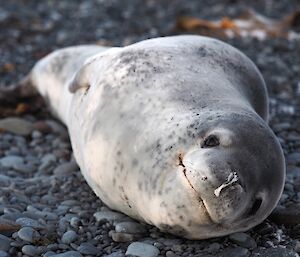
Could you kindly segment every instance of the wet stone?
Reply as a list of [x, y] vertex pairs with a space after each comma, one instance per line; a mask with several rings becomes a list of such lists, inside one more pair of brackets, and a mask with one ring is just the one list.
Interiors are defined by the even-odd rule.
[[27, 136], [31, 134], [33, 130], [33, 126], [32, 123], [31, 123], [26, 120], [20, 118], [8, 117], [10, 118], [1, 119], [0, 122], [0, 129], [13, 133], [18, 135]]
[[102, 211], [94, 213], [94, 218], [95, 216], [96, 221], [101, 222], [112, 222], [124, 219], [126, 216], [123, 214], [117, 212], [109, 211]]
[[12, 168], [15, 166], [13, 165], [23, 164], [24, 161], [22, 157], [18, 156], [16, 156], [10, 155], [12, 156], [7, 156], [0, 159], [0, 163], [3, 167]]
[[112, 232], [111, 235], [111, 236], [113, 240], [113, 241], [118, 242], [129, 242], [133, 241], [136, 237], [133, 234], [123, 233]]
[[98, 254], [100, 250], [93, 245], [89, 243], [82, 243], [77, 249], [80, 253], [90, 255], [94, 255]]
[[83, 257], [82, 254], [76, 251], [68, 251], [63, 253], [52, 255], [50, 256], [54, 257]]
[[0, 257], [9, 257], [9, 254], [7, 252], [0, 250]]
[[275, 223], [279, 224], [283, 224], [289, 226], [294, 226], [300, 223], [300, 204], [293, 204], [286, 208], [282, 207], [279, 207], [275, 208], [275, 209], [270, 216], [270, 219], [274, 221]]
[[22, 252], [25, 254], [29, 256], [34, 256], [38, 255], [38, 251], [36, 247], [31, 245], [26, 245], [22, 247]]
[[299, 255], [295, 252], [291, 250], [284, 248], [278, 247], [274, 247], [276, 248], [259, 249], [254, 251], [250, 257], [287, 257], [299, 257]]
[[159, 250], [154, 246], [149, 244], [138, 242], [133, 242], [135, 243], [131, 243], [128, 247], [125, 255], [127, 256], [131, 255], [141, 257], [155, 257], [159, 255]]
[[254, 239], [247, 234], [245, 233], [236, 233], [229, 235], [229, 239], [236, 244], [242, 247], [248, 248], [251, 249], [256, 248], [257, 245]]
[[121, 223], [117, 223], [115, 227], [116, 232], [124, 233], [139, 234], [143, 234], [147, 232], [146, 228], [143, 225], [136, 222], [119, 222]]
[[38, 232], [31, 227], [25, 227], [21, 228], [18, 232], [18, 234], [19, 238], [23, 240], [31, 243], [40, 238], [40, 236]]
[[22, 226], [23, 227], [30, 227], [43, 229], [45, 226], [42, 225], [42, 224], [35, 220], [28, 218], [20, 218], [16, 220], [16, 223]]
[[65, 232], [62, 237], [61, 241], [63, 242], [61, 243], [68, 244], [69, 244], [73, 242], [77, 239], [78, 236], [76, 232], [72, 230], [68, 230], [70, 231]]
[[10, 249], [10, 245], [11, 239], [5, 236], [0, 234], [0, 250], [4, 251], [8, 251]]
[[239, 247], [231, 247], [223, 250], [222, 253], [218, 254], [217, 257], [230, 257], [228, 256], [237, 257], [248, 257], [250, 254], [249, 250], [245, 248]]

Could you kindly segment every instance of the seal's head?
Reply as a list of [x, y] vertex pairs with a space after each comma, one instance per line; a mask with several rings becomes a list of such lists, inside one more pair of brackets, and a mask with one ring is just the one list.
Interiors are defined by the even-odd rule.
[[[190, 205], [185, 207], [182, 213], [184, 220], [179, 221], [176, 225], [182, 228], [182, 233], [187, 232], [184, 236], [188, 238], [197, 239], [220, 236], [240, 231], [244, 231], [262, 222], [270, 213], [277, 204], [283, 189], [285, 174], [285, 168], [282, 150], [274, 134], [265, 122], [255, 114], [242, 114], [230, 113], [201, 125], [200, 142], [198, 146], [179, 156], [179, 171], [183, 174], [177, 181], [181, 179], [183, 184], [190, 186], [190, 197], [198, 200], [190, 201]], [[178, 206], [181, 200], [181, 194], [173, 200]], [[198, 203], [198, 219], [195, 214], [197, 210], [194, 205]], [[178, 183], [173, 189], [178, 188]], [[173, 231], [169, 226], [168, 231]]]

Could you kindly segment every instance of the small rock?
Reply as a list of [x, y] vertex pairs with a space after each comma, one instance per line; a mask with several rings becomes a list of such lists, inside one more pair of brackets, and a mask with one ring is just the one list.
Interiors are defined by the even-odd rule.
[[68, 251], [63, 253], [52, 255], [50, 256], [52, 257], [83, 257], [82, 254], [78, 253], [80, 252], [74, 251]]
[[8, 187], [10, 184], [12, 179], [11, 178], [11, 177], [4, 175], [0, 174], [0, 187]]
[[74, 251], [70, 251], [66, 252], [57, 254], [51, 255], [51, 257], [83, 257], [81, 253]]
[[33, 130], [33, 126], [32, 123], [20, 118], [8, 117], [10, 118], [1, 119], [0, 122], [0, 129], [13, 133], [19, 135], [23, 136], [27, 136], [31, 134]]
[[124, 257], [125, 256], [124, 253], [120, 252], [114, 252], [108, 255], [102, 256], [105, 257]]
[[144, 243], [138, 242], [133, 242], [135, 243], [131, 243], [128, 247], [125, 255], [132, 255], [140, 257], [155, 257], [159, 255], [159, 250], [155, 247], [152, 245]]
[[221, 247], [222, 246], [218, 243], [214, 243], [210, 244], [206, 250], [208, 251], [206, 252], [212, 253], [217, 252]]
[[131, 242], [137, 238], [135, 236], [131, 234], [125, 233], [112, 232], [111, 235], [111, 236], [113, 240], [113, 241], [118, 242]]
[[285, 248], [277, 247], [273, 247], [275, 248], [260, 249], [256, 250], [252, 253], [251, 257], [299, 257], [299, 255], [295, 252], [291, 250]]
[[31, 173], [35, 171], [35, 166], [28, 164], [18, 163], [14, 165], [13, 166], [14, 170], [24, 173]]
[[235, 233], [230, 235], [229, 234], [229, 239], [233, 242], [242, 247], [243, 247], [247, 248], [252, 249], [257, 247], [257, 245], [254, 239], [247, 234], [245, 233]]
[[23, 227], [30, 227], [43, 229], [45, 227], [37, 221], [29, 218], [18, 218], [15, 222]]
[[34, 256], [38, 255], [38, 251], [36, 247], [31, 245], [26, 245], [22, 247], [22, 252], [25, 254], [29, 256]]
[[67, 244], [69, 244], [73, 242], [77, 239], [78, 236], [76, 232], [72, 230], [70, 230], [66, 232], [63, 235], [61, 241], [62, 239], [62, 243]]
[[286, 208], [280, 207], [275, 208], [275, 209], [270, 216], [270, 219], [276, 223], [279, 224], [283, 224], [287, 226], [294, 226], [300, 223], [300, 204], [293, 204]]
[[9, 254], [7, 252], [0, 250], [0, 257], [9, 257]]
[[[217, 257], [230, 257], [228, 256], [237, 257], [248, 257], [250, 254], [249, 250], [245, 248], [239, 247], [231, 247], [223, 250], [222, 253], [218, 254]], [[262, 256], [260, 257], [264, 257], [266, 256]]]
[[10, 220], [5, 220], [7, 219], [0, 218], [0, 233], [3, 232], [10, 232], [8, 231], [12, 232], [17, 231], [20, 227], [21, 226], [16, 223]]
[[4, 251], [8, 251], [10, 249], [10, 245], [11, 239], [5, 236], [0, 234], [0, 250]]
[[116, 224], [115, 228], [116, 232], [124, 233], [139, 234], [143, 234], [147, 232], [146, 228], [143, 225], [136, 222], [132, 222], [128, 221], [129, 222], [121, 222], [117, 224]]
[[101, 222], [113, 222], [119, 220], [121, 220], [126, 217], [126, 216], [120, 213], [111, 211], [101, 211], [99, 212], [95, 212], [93, 216], [95, 217], [96, 221]]
[[78, 251], [83, 254], [92, 255], [96, 255], [100, 250], [93, 245], [89, 243], [83, 243], [77, 248], [77, 252]]
[[31, 227], [25, 227], [21, 228], [18, 232], [18, 235], [20, 239], [24, 240], [24, 241], [32, 243], [40, 237], [39, 233], [36, 231]]
[[23, 164], [23, 158], [19, 156], [14, 156], [10, 155], [12, 156], [7, 156], [0, 159], [0, 164], [4, 167], [11, 168], [15, 165], [19, 164]]
[[53, 175], [63, 176], [67, 174], [69, 174], [77, 170], [78, 170], [78, 165], [74, 162], [66, 162], [68, 163], [64, 163], [55, 168], [53, 172], [55, 174]]

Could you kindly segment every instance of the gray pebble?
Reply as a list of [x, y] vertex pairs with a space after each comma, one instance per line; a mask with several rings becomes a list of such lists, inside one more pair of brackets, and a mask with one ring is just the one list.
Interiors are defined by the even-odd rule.
[[79, 218], [77, 217], [72, 217], [70, 221], [70, 225], [75, 228], [79, 228], [77, 227], [79, 226], [81, 222]]
[[9, 257], [9, 254], [7, 252], [0, 250], [0, 257]]
[[42, 224], [35, 220], [28, 218], [18, 218], [15, 222], [23, 227], [29, 227], [38, 228], [42, 229], [46, 227], [42, 225]]
[[149, 244], [138, 242], [133, 242], [135, 243], [131, 243], [128, 247], [125, 255], [132, 255], [140, 257], [155, 257], [159, 255], [159, 250], [154, 246]]
[[29, 256], [34, 256], [38, 255], [38, 251], [36, 247], [31, 245], [26, 245], [22, 247], [22, 252], [25, 254]]
[[108, 255], [102, 256], [105, 257], [123, 257], [126, 255], [124, 253], [120, 252], [114, 252]]
[[23, 241], [31, 242], [31, 243], [40, 238], [40, 236], [38, 232], [31, 227], [25, 227], [21, 228], [18, 232], [18, 235], [20, 239], [25, 240]]
[[8, 176], [1, 174], [0, 175], [0, 187], [8, 187], [10, 184], [12, 180], [12, 178]]
[[239, 247], [232, 247], [224, 249], [221, 253], [216, 256], [219, 257], [232, 257], [230, 256], [235, 257], [248, 257], [250, 254], [249, 250], [245, 248]]
[[112, 232], [110, 233], [113, 240], [113, 241], [118, 242], [132, 242], [135, 238], [136, 237], [132, 234], [124, 233]]
[[18, 164], [13, 165], [14, 170], [18, 171], [22, 173], [30, 173], [34, 172], [36, 168], [34, 168], [36, 167], [30, 164], [16, 163]]
[[254, 239], [247, 234], [245, 233], [235, 233], [230, 235], [229, 234], [229, 239], [233, 242], [242, 247], [243, 247], [247, 248], [252, 249], [257, 247], [257, 245]]
[[54, 257], [83, 257], [82, 254], [76, 251], [68, 251], [63, 253], [52, 255], [50, 256]]
[[77, 239], [78, 236], [76, 232], [72, 230], [68, 230], [70, 231], [65, 232], [62, 237], [61, 241], [63, 242], [61, 243], [68, 244], [69, 244], [73, 242]]
[[76, 163], [74, 162], [66, 162], [68, 163], [64, 163], [60, 165], [54, 169], [53, 173], [58, 176], [64, 176], [73, 172], [79, 169], [78, 168], [78, 167]]
[[15, 165], [19, 164], [23, 164], [24, 161], [22, 157], [18, 156], [10, 155], [11, 156], [7, 156], [0, 159], [0, 164], [4, 167], [11, 168]]
[[101, 250], [97, 248], [93, 245], [89, 243], [83, 243], [77, 248], [77, 252], [78, 251], [83, 254], [91, 255], [95, 255], [99, 253], [100, 251]]
[[136, 222], [121, 222], [117, 224], [116, 224], [115, 228], [116, 232], [126, 233], [137, 234], [143, 234], [147, 232], [146, 228], [143, 225]]
[[113, 222], [118, 220], [122, 220], [125, 216], [126, 217], [125, 215], [117, 212], [109, 211], [102, 211], [98, 212], [95, 212], [93, 216], [95, 217], [96, 221], [101, 222]]
[[5, 236], [0, 234], [0, 250], [4, 251], [8, 251], [10, 249], [10, 245], [11, 239]]
[[0, 128], [6, 131], [19, 135], [26, 136], [31, 134], [33, 130], [33, 126], [32, 123], [31, 123], [26, 120], [19, 118], [11, 117], [7, 117], [9, 118], [1, 119], [0, 122]]
[[295, 252], [291, 250], [285, 248], [277, 247], [276, 247], [274, 248], [260, 249], [256, 250], [252, 253], [251, 257], [299, 257], [299, 255]]

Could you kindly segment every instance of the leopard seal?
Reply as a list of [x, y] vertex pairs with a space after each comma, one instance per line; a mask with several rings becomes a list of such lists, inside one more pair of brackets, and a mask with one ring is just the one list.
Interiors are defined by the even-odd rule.
[[191, 239], [202, 239], [221, 236], [240, 231], [245, 231], [263, 221], [271, 212], [276, 205], [282, 192], [285, 178], [285, 162], [280, 144], [268, 124], [268, 96], [263, 78], [251, 60], [232, 46], [218, 40], [200, 36], [184, 35], [145, 40], [126, 47], [112, 48], [89, 45], [65, 48], [50, 54], [36, 64], [27, 78], [27, 84], [32, 85], [46, 99], [52, 111], [68, 128], [75, 157], [87, 182], [96, 194], [107, 205], [134, 218], [156, 226], [163, 231]]

